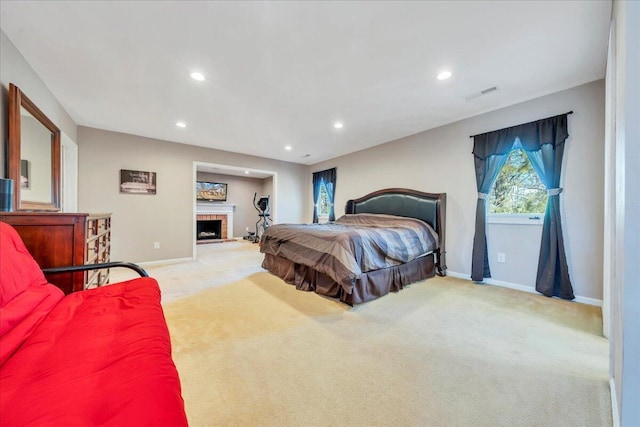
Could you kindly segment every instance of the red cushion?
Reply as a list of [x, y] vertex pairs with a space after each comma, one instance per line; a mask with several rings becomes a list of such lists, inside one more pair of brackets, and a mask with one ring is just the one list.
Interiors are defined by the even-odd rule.
[[150, 278], [141, 278], [92, 290], [70, 294], [60, 302], [13, 356], [0, 367], [0, 411], [3, 425], [58, 426], [187, 426], [178, 374], [171, 358], [170, 339], [160, 303], [160, 292], [156, 281]]
[[42, 285], [48, 284], [40, 268], [28, 251], [15, 229], [9, 225], [0, 221], [0, 308], [3, 307], [17, 295], [26, 290], [29, 286]]
[[29, 253], [15, 229], [4, 222], [0, 222], [0, 367], [31, 334], [54, 306], [64, 297], [62, 291], [52, 285], [48, 284], [39, 266]]
[[2, 366], [6, 361], [35, 330], [48, 314], [64, 296], [63, 292], [58, 288], [51, 284], [43, 286], [32, 286], [14, 298], [7, 304], [0, 309], [0, 366]]

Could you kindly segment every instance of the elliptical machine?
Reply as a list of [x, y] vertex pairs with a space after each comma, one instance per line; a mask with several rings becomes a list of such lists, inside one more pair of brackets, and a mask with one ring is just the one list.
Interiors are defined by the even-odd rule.
[[259, 219], [256, 223], [256, 231], [253, 237], [253, 243], [258, 243], [260, 240], [264, 232], [270, 225], [270, 196], [262, 197], [256, 202], [257, 194], [258, 193], [254, 193], [253, 203], [255, 208], [258, 212]]

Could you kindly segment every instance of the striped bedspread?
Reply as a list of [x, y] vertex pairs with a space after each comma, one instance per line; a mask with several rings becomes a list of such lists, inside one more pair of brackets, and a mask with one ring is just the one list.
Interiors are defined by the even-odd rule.
[[324, 224], [280, 224], [269, 227], [263, 235], [260, 244], [260, 252], [285, 258], [296, 263], [305, 265], [329, 276], [350, 293], [353, 284], [363, 273], [405, 263], [437, 249], [437, 234], [427, 223], [417, 219], [377, 214], [354, 214], [341, 216], [336, 222]]

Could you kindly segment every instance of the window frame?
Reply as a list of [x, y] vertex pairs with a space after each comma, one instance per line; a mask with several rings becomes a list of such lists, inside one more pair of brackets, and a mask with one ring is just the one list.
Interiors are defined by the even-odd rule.
[[500, 224], [523, 225], [543, 225], [545, 213], [530, 213], [487, 213], [487, 224]]

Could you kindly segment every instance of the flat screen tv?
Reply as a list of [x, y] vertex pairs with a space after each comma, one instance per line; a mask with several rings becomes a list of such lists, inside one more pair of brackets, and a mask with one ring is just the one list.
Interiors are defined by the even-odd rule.
[[208, 182], [202, 181], [196, 181], [196, 200], [199, 201], [209, 202], [218, 201], [227, 201], [227, 184], [225, 183]]

